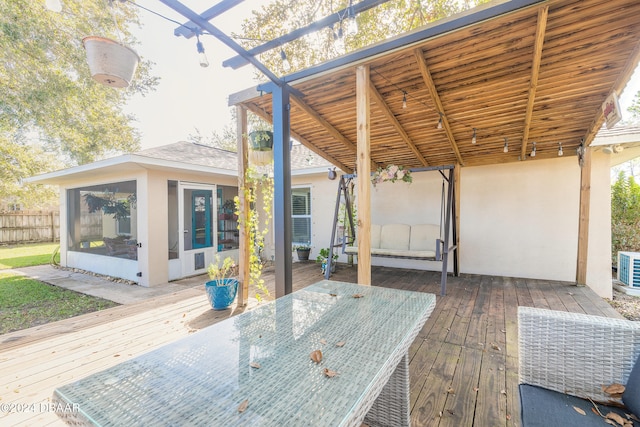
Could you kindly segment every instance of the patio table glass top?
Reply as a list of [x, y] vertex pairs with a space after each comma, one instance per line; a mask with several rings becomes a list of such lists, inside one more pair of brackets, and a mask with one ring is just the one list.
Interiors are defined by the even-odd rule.
[[[77, 408], [76, 412], [59, 414], [62, 418], [82, 424], [131, 426], [136, 425], [301, 425], [360, 425], [363, 407], [367, 409], [380, 391], [376, 384], [384, 377], [389, 378], [435, 306], [435, 296], [430, 294], [337, 282], [325, 280], [204, 329], [190, 336], [55, 390], [53, 401]], [[309, 354], [320, 349], [323, 356], [321, 363], [314, 362]], [[238, 409], [246, 400], [246, 409], [242, 412]], [[326, 375], [325, 370], [333, 371], [335, 376]]]

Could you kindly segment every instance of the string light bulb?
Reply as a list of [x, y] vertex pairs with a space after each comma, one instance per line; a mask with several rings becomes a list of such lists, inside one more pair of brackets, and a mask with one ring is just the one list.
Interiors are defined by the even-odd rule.
[[291, 65], [283, 48], [281, 48], [280, 52], [280, 56], [282, 61], [282, 65], [285, 72], [289, 72], [291, 69]]
[[347, 9], [346, 34], [349, 36], [355, 36], [358, 31], [358, 26], [355, 11], [352, 4], [352, 0], [350, 0], [349, 5]]
[[536, 155], [536, 142], [532, 142], [532, 150], [530, 154], [530, 157], [535, 157]]
[[442, 113], [439, 113], [440, 116], [439, 119], [437, 126], [437, 129], [441, 129], [443, 128], [442, 117]]
[[406, 99], [407, 92], [405, 91], [403, 91], [402, 108], [405, 109], [407, 108], [407, 97]]
[[476, 144], [477, 140], [476, 133], [476, 128], [473, 128], [473, 133], [471, 141], [472, 144]]
[[209, 66], [209, 63], [202, 43], [199, 38], [199, 34], [196, 34], [197, 42], [196, 47], [197, 45], [197, 50], [199, 58], [199, 62], [201, 67], [205, 68]]
[[563, 151], [562, 144], [560, 141], [558, 144], [559, 146], [558, 150], [558, 154], [557, 154], [559, 157], [563, 156]]
[[504, 153], [508, 153], [509, 149], [508, 148], [508, 140], [505, 136], [504, 140], [504, 144], [503, 151]]

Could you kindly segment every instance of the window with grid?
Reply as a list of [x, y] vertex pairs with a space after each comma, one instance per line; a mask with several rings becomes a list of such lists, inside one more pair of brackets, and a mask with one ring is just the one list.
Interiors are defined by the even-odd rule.
[[311, 241], [311, 194], [309, 187], [292, 188], [292, 195], [291, 199], [292, 203], [292, 241], [294, 245], [310, 245]]

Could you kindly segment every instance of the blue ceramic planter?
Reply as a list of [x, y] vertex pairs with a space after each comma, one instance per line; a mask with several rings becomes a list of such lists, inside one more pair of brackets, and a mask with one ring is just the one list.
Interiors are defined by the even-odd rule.
[[[227, 308], [234, 302], [237, 292], [238, 284], [238, 280], [233, 278], [225, 278], [227, 279], [209, 281], [205, 283], [205, 288], [209, 302], [214, 310], [222, 310]], [[218, 283], [222, 281], [222, 284]]]

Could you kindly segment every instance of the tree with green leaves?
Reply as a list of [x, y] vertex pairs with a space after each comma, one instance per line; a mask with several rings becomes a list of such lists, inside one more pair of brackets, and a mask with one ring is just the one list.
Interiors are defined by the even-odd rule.
[[[352, 51], [409, 31], [435, 21], [469, 9], [490, 0], [392, 0], [359, 14], [356, 18], [358, 29], [356, 34], [349, 34], [346, 30], [346, 17], [331, 29], [327, 28], [304, 36], [281, 47], [291, 66], [291, 70], [285, 70], [279, 49], [275, 49], [261, 55], [260, 60], [269, 68], [279, 74], [302, 69]], [[303, 27], [332, 14], [337, 13], [348, 6], [348, 0], [333, 1], [299, 0], [276, 0], [260, 10], [253, 12], [253, 17], [243, 23], [241, 35], [236, 35], [245, 48], [249, 49]]]
[[137, 7], [124, 2], [110, 2], [106, 0], [62, 0], [63, 8], [60, 13], [45, 9], [45, 0], [0, 0], [0, 59], [3, 65], [0, 69], [0, 148], [0, 168], [4, 182], [0, 188], [0, 199], [17, 198], [20, 203], [31, 205], [34, 201], [29, 198], [30, 188], [17, 193], [18, 183], [21, 178], [59, 168], [62, 164], [68, 166], [88, 163], [115, 153], [134, 151], [139, 148], [139, 136], [130, 123], [133, 118], [123, 113], [122, 107], [133, 93], [145, 94], [156, 86], [158, 80], [149, 74], [151, 62], [142, 61], [131, 85], [124, 91], [100, 85], [91, 78], [82, 41], [84, 36], [97, 35], [119, 40], [128, 45], [135, 43], [128, 26], [138, 24]]
[[640, 251], [640, 184], [637, 184], [633, 176], [628, 176], [621, 170], [616, 181], [612, 186], [611, 191], [611, 214], [612, 236], [612, 255], [615, 261], [618, 251], [632, 251], [636, 252]]

